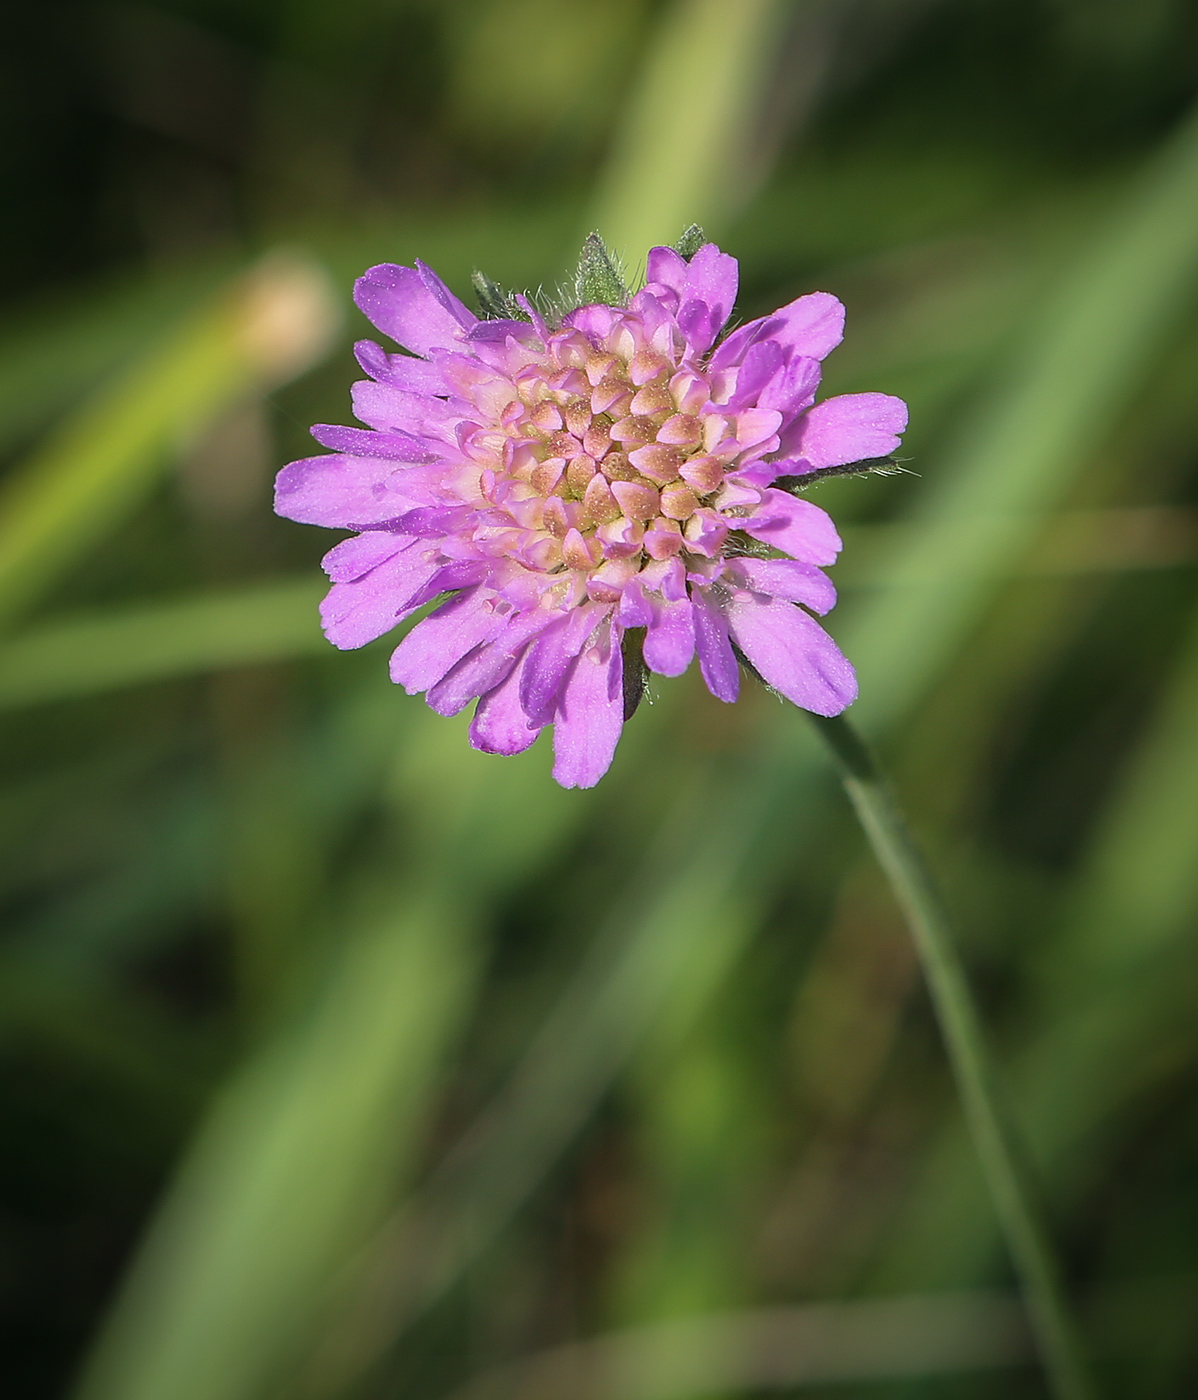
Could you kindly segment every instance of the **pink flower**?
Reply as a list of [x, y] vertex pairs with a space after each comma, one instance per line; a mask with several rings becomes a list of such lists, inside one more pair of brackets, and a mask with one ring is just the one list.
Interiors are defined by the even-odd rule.
[[811, 293], [719, 340], [737, 293], [737, 262], [709, 242], [688, 261], [668, 247], [649, 252], [647, 284], [623, 305], [585, 304], [550, 326], [525, 299], [517, 299], [530, 320], [479, 320], [425, 265], [373, 267], [356, 285], [356, 303], [378, 328], [413, 354], [389, 354], [369, 340], [356, 347], [367, 378], [353, 388], [353, 411], [366, 428], [316, 426], [312, 435], [332, 453], [293, 462], [278, 475], [276, 509], [293, 520], [354, 531], [323, 560], [333, 585], [321, 608], [325, 634], [339, 648], [359, 648], [443, 594], [447, 598], [405, 636], [391, 657], [391, 678], [447, 716], [477, 700], [470, 735], [476, 749], [510, 755], [529, 747], [546, 724], [554, 726], [555, 776], [564, 786], [593, 786], [609, 767], [624, 721], [643, 693], [644, 671], [679, 676], [696, 656], [708, 689], [726, 703], [738, 697], [740, 656], [781, 695], [819, 715], [837, 714], [856, 698], [854, 670], [812, 614], [826, 614], [836, 595], [821, 567], [833, 563], [842, 544], [827, 513], [774, 483], [893, 451], [907, 420], [902, 401], [880, 393], [845, 395], [815, 404], [821, 361], [842, 339], [843, 306], [828, 293]]

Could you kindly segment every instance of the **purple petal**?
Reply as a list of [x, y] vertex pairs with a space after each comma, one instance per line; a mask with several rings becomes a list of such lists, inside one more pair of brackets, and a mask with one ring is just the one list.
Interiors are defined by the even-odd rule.
[[388, 461], [340, 455], [322, 455], [293, 462], [281, 470], [276, 479], [275, 510], [279, 515], [296, 521], [338, 528], [358, 528], [391, 520], [413, 508], [420, 498], [411, 496], [409, 473]]
[[717, 370], [740, 362], [751, 345], [762, 339], [776, 339], [794, 355], [821, 360], [843, 339], [844, 306], [829, 293], [817, 292], [799, 297], [779, 310], [739, 328], [722, 342], [711, 359], [711, 367]]
[[810, 409], [797, 424], [793, 450], [810, 464], [812, 470], [888, 455], [899, 445], [901, 435], [907, 424], [907, 407], [901, 399], [881, 393], [860, 393], [830, 398]]
[[514, 340], [519, 345], [531, 346], [537, 344], [538, 336], [536, 328], [528, 322], [520, 320], [497, 319], [480, 321], [468, 332], [466, 339], [473, 346], [494, 348], [495, 344], [505, 348], [508, 340]]
[[650, 249], [647, 257], [646, 272], [647, 283], [660, 285], [680, 296], [687, 283], [688, 264], [675, 249], [664, 246], [658, 246]]
[[653, 617], [653, 606], [645, 596], [644, 589], [639, 579], [634, 578], [624, 587], [617, 609], [617, 619], [623, 628], [647, 627]]
[[495, 637], [506, 625], [507, 615], [496, 610], [490, 591], [477, 589], [456, 595], [416, 625], [392, 654], [390, 670], [392, 680], [411, 694], [426, 690], [440, 679], [476, 646]]
[[704, 590], [696, 589], [692, 595], [693, 612], [697, 649], [702, 677], [710, 692], [717, 698], [727, 703], [735, 702], [739, 692], [739, 668], [731, 646], [726, 618], [714, 599]]
[[821, 379], [821, 367], [819, 361], [808, 356], [798, 355], [785, 364], [769, 384], [764, 387], [757, 400], [757, 407], [777, 409], [788, 417], [801, 411], [813, 401]]
[[735, 561], [728, 567], [732, 576], [754, 592], [785, 601], [801, 603], [822, 615], [835, 606], [836, 590], [825, 574], [813, 565], [788, 559], [768, 560], [742, 558]]
[[800, 707], [824, 716], [836, 715], [852, 703], [858, 693], [854, 670], [832, 639], [814, 619], [793, 604], [750, 598], [730, 600], [726, 608], [732, 634], [745, 656], [767, 684]]
[[671, 677], [683, 674], [692, 660], [695, 650], [695, 623], [692, 603], [687, 597], [676, 601], [657, 604], [647, 630], [643, 649], [644, 659], [650, 670], [662, 675]]
[[473, 512], [469, 506], [423, 506], [405, 513], [396, 523], [404, 532], [415, 537], [426, 538], [442, 537], [459, 530], [468, 535]]
[[605, 612], [601, 605], [589, 604], [573, 609], [547, 627], [529, 649], [521, 682], [521, 702], [530, 721], [537, 724], [551, 722], [561, 689], [572, 662], [584, 645]]
[[434, 275], [392, 264], [382, 264], [372, 268], [355, 283], [354, 300], [359, 309], [385, 334], [417, 354], [425, 356], [434, 348], [446, 348], [460, 343], [464, 331], [476, 320]]
[[834, 562], [843, 546], [831, 519], [825, 511], [808, 501], [796, 498], [781, 490], [770, 488], [764, 492], [764, 499], [753, 515], [744, 520], [742, 528], [755, 538], [801, 561], [818, 565], [828, 565]]
[[451, 292], [446, 284], [432, 268], [420, 260], [415, 259], [415, 268], [426, 288], [439, 304], [456, 322], [463, 329], [468, 331], [479, 323], [479, 317]]
[[429, 557], [431, 550], [414, 545], [354, 581], [334, 584], [321, 603], [320, 614], [325, 635], [332, 644], [341, 649], [354, 649], [364, 645], [390, 630], [419, 605], [412, 599], [437, 566]]
[[403, 432], [376, 432], [372, 430], [325, 424], [316, 424], [309, 430], [317, 442], [333, 451], [349, 455], [410, 463], [427, 464], [440, 460], [444, 454], [428, 441]]
[[355, 344], [354, 352], [360, 366], [375, 381], [410, 392], [444, 396], [448, 389], [438, 368], [426, 360], [402, 353], [388, 354], [374, 341], [362, 340]]
[[522, 656], [529, 640], [551, 620], [551, 616], [540, 609], [510, 618], [503, 631], [491, 641], [481, 644], [468, 654], [435, 685], [429, 689], [426, 699], [431, 709], [444, 716], [456, 715], [470, 702], [500, 685]]
[[607, 306], [596, 304], [581, 307], [567, 315], [562, 324], [578, 329], [599, 343], [604, 342], [621, 315], [617, 310]]
[[692, 300], [703, 303], [710, 310], [711, 340], [700, 348], [706, 349], [730, 316], [736, 297], [738, 286], [738, 264], [736, 259], [724, 253], [713, 242], [702, 246], [686, 265], [686, 277], [684, 285], [679, 291], [682, 305]]
[[782, 328], [770, 334], [791, 348], [792, 353], [820, 360], [826, 357], [843, 339], [845, 308], [835, 296], [824, 292], [814, 292], [799, 297], [774, 313], [769, 319], [782, 322]]
[[734, 422], [736, 440], [742, 452], [757, 447], [776, 435], [782, 424], [782, 416], [777, 409], [751, 408], [740, 411], [736, 416]]
[[[738, 370], [735, 389], [726, 406], [733, 411], [758, 406], [760, 393], [784, 370], [782, 349], [775, 341], [765, 340], [751, 346]], [[777, 405], [769, 404], [764, 407], [777, 407]]]
[[468, 559], [455, 561], [438, 567], [436, 571], [411, 598], [410, 607], [415, 608], [433, 600], [440, 594], [473, 587], [486, 580], [489, 570], [486, 561]]
[[343, 541], [328, 552], [322, 560], [322, 566], [333, 583], [351, 582], [362, 577], [372, 569], [411, 545], [413, 541], [412, 536], [386, 531], [368, 531]]
[[510, 756], [521, 752], [531, 746], [541, 731], [541, 726], [530, 725], [519, 699], [522, 665], [517, 665], [502, 683], [481, 697], [472, 720], [469, 735], [472, 746], [483, 752]]
[[562, 692], [554, 718], [554, 777], [564, 787], [593, 787], [609, 768], [623, 727], [622, 660], [621, 647], [609, 633], [596, 644], [585, 648], [574, 662]]
[[701, 353], [707, 350], [714, 341], [723, 323], [716, 312], [700, 299], [693, 299], [684, 303], [677, 314], [677, 322], [693, 353]]
[[351, 399], [354, 416], [372, 429], [384, 432], [396, 430], [409, 435], [434, 435], [453, 442], [452, 431], [446, 431], [446, 425], [461, 419], [460, 409], [454, 409], [443, 399], [404, 390], [370, 380], [356, 382], [351, 388]]

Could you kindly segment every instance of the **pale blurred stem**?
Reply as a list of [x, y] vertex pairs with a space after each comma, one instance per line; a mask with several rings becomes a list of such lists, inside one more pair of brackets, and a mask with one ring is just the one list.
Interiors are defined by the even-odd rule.
[[921, 961], [969, 1127], [1019, 1280], [1041, 1357], [1055, 1400], [1092, 1400], [1096, 1392], [1072, 1324], [1055, 1256], [1038, 1211], [1013, 1126], [1006, 1110], [993, 1061], [941, 899], [922, 856], [868, 747], [844, 717], [810, 716], [835, 760], [852, 804], [903, 913]]

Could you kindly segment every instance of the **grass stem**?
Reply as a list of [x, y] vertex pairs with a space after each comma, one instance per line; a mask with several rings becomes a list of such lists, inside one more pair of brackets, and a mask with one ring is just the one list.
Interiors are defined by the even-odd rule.
[[851, 801], [908, 924], [927, 981], [969, 1127], [1020, 1283], [1029, 1317], [1054, 1400], [1094, 1400], [1096, 1392], [1070, 1316], [1056, 1259], [1040, 1216], [999, 1086], [996, 1071], [942, 902], [923, 859], [870, 750], [845, 717], [810, 717], [834, 757]]

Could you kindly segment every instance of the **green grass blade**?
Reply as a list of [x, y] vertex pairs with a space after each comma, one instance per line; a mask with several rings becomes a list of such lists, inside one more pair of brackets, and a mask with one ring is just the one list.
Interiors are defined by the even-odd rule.
[[[1192, 1046], [1192, 928], [1198, 897], [1198, 823], [1194, 815], [1194, 794], [1198, 787], [1198, 622], [1196, 618], [1171, 678], [1103, 818], [1056, 935], [1035, 961], [1020, 1033], [1009, 1057], [1022, 1123], [1058, 1199], [1065, 1205], [1102, 1169], [1113, 1116], [1181, 1046]], [[969, 1167], [969, 1147], [951, 1127], [934, 1147], [882, 1265], [881, 1280], [959, 1281], [984, 1271], [994, 1246], [993, 1224]]]
[[[461, 724], [448, 722], [411, 701], [410, 726], [389, 795], [406, 816], [408, 850], [387, 849], [355, 915], [341, 923], [349, 937], [331, 971], [323, 973], [311, 1006], [248, 1058], [219, 1095], [156, 1219], [78, 1393], [81, 1400], [247, 1400], [267, 1394], [314, 1350], [324, 1310], [411, 1163], [427, 1121], [442, 1059], [468, 1012], [481, 964], [483, 921], [489, 905], [572, 833], [589, 808], [585, 796], [546, 789], [548, 753], [544, 748], [504, 761], [469, 750]], [[390, 870], [400, 854], [408, 876], [397, 881]]]
[[1132, 187], [1112, 222], [1070, 268], [988, 400], [963, 427], [958, 442], [927, 468], [928, 486], [911, 519], [917, 530], [889, 562], [892, 590], [856, 618], [845, 634], [846, 649], [859, 668], [863, 694], [856, 714], [869, 729], [899, 720], [976, 620], [998, 581], [1028, 544], [1035, 518], [1054, 506], [1137, 390], [1198, 280], [1198, 115], [1191, 115], [1142, 181]]
[[211, 306], [191, 317], [119, 381], [67, 420], [8, 481], [0, 505], [0, 625], [7, 625], [38, 602], [74, 562], [126, 516], [149, 492], [172, 451], [222, 408], [248, 392], [286, 379], [312, 363], [327, 345], [334, 319], [323, 277], [311, 264], [288, 257], [268, 259]]
[[28, 304], [0, 324], [0, 450], [37, 432], [51, 419], [121, 366], [137, 358], [147, 342], [160, 338], [203, 297], [231, 274], [232, 268], [185, 265], [147, 276], [143, 270], [99, 285], [85, 283]]
[[396, 1169], [407, 1163], [438, 1062], [466, 1007], [477, 967], [472, 929], [464, 910], [428, 894], [396, 906], [394, 889], [385, 892], [391, 911], [376, 910], [351, 940], [307, 1022], [251, 1058], [220, 1097], [157, 1219], [115, 1315], [78, 1391], [81, 1400], [247, 1400], [267, 1393], [298, 1349], [324, 1292], [383, 1202]]
[[215, 669], [328, 653], [329, 645], [320, 632], [317, 607], [326, 585], [316, 576], [221, 590], [175, 601], [162, 601], [55, 621], [0, 642], [0, 710], [99, 693], [116, 688], [201, 673]]
[[615, 137], [607, 167], [600, 179], [591, 219], [617, 253], [629, 259], [631, 269], [653, 244], [672, 243], [690, 223], [716, 222], [728, 212], [730, 196], [739, 190], [750, 129], [761, 103], [774, 40], [785, 16], [783, 0], [741, 0], [733, 6], [721, 0], [676, 0], [664, 17], [639, 73], [624, 122]]
[[510, 1221], [591, 1115], [615, 1078], [648, 1036], [663, 1054], [683, 1040], [753, 930], [757, 909], [744, 897], [712, 906], [726, 880], [725, 863], [735, 860], [738, 823], [733, 813], [702, 845], [701, 873], [686, 881], [668, 878], [691, 831], [691, 816], [710, 788], [694, 780], [654, 849], [653, 871], [611, 910], [587, 954], [497, 1096], [466, 1131], [417, 1196], [400, 1209], [363, 1258], [360, 1273], [341, 1302], [335, 1349], [309, 1392], [314, 1396], [340, 1395], [419, 1314], [443, 1297]]

